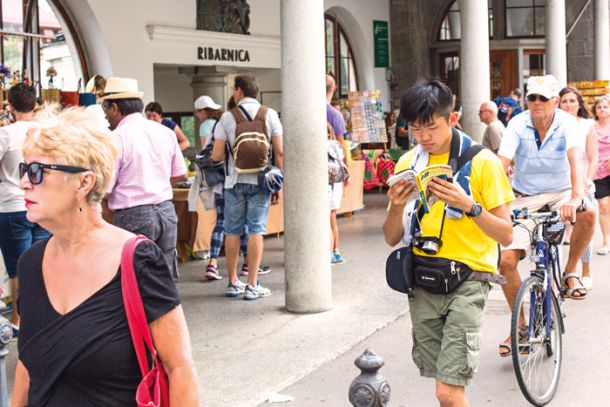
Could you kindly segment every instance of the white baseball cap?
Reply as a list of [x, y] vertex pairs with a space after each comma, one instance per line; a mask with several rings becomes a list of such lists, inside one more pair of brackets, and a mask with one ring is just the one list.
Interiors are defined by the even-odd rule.
[[215, 103], [212, 98], [206, 95], [203, 95], [196, 99], [194, 103], [194, 109], [197, 110], [201, 110], [207, 108], [214, 109], [212, 110], [217, 110], [221, 108], [221, 105]]
[[560, 88], [558, 80], [552, 75], [546, 75], [544, 76], [532, 76], [528, 78], [527, 85], [528, 91], [527, 96], [534, 94], [538, 94], [547, 98], [558, 97]]

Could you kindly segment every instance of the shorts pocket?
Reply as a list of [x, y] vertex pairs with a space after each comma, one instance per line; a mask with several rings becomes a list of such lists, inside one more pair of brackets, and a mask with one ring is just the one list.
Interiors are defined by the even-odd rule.
[[475, 376], [478, 366], [479, 355], [481, 346], [481, 332], [465, 332], [466, 353], [466, 357], [464, 369], [461, 373], [465, 376], [470, 377]]
[[416, 336], [414, 331], [412, 329], [412, 339], [413, 343], [412, 352], [412, 358], [415, 364], [420, 370], [424, 370], [423, 357], [421, 351], [421, 344], [417, 341]]

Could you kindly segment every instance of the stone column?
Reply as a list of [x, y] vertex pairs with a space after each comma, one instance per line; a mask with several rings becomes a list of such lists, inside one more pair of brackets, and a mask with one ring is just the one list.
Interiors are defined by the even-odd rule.
[[460, 62], [460, 78], [461, 100], [463, 113], [460, 121], [465, 132], [475, 140], [480, 142], [486, 126], [480, 122], [478, 115], [480, 104], [490, 98], [490, 65], [488, 15], [487, 2], [479, 0], [459, 0], [461, 25]]
[[217, 103], [223, 106], [224, 111], [226, 108], [226, 104], [227, 86], [232, 86], [232, 84], [228, 85], [227, 80], [227, 73], [221, 73], [213, 74], [211, 73], [196, 74], [192, 78], [191, 86], [193, 89], [193, 100], [203, 95], [208, 95]]
[[609, 0], [595, 0], [595, 10], [594, 14], [595, 18], [595, 79], [600, 80], [610, 80], [610, 35]]
[[567, 84], [567, 66], [566, 41], [565, 0], [546, 0], [545, 20], [546, 40], [546, 55], [545, 70], [547, 74], [554, 75], [558, 80], [562, 87]]
[[286, 308], [291, 312], [310, 313], [329, 310], [332, 306], [332, 282], [330, 266], [330, 212], [328, 199], [326, 121], [323, 0], [281, 0], [282, 92], [282, 120], [284, 128], [284, 147], [285, 181], [284, 195]]

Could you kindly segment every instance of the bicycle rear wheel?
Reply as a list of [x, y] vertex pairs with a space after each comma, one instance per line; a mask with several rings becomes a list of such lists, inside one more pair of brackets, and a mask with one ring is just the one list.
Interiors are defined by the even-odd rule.
[[547, 335], [546, 325], [547, 311], [545, 300], [547, 294], [545, 284], [540, 278], [531, 276], [521, 284], [513, 307], [511, 323], [511, 345], [513, 365], [520, 388], [526, 399], [531, 403], [537, 406], [543, 406], [550, 402], [554, 396], [558, 385], [562, 358], [562, 322], [560, 312], [552, 292], [550, 311], [550, 335]]

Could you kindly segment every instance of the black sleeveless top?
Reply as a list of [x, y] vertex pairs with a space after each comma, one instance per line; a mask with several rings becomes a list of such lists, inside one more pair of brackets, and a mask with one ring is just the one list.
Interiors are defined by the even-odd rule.
[[[60, 315], [52, 306], [48, 298], [42, 275], [42, 260], [48, 238], [33, 245], [21, 258], [18, 265], [18, 273], [20, 286], [19, 303], [21, 322], [18, 346], [19, 358], [28, 371], [30, 377], [29, 392], [29, 406], [134, 406], [136, 389], [141, 377], [126, 318], [122, 297], [120, 268], [112, 280], [75, 308], [64, 315]], [[160, 249], [153, 242], [141, 242], [136, 249], [134, 257], [134, 267], [148, 322], [154, 321], [179, 305], [180, 300], [170, 272]], [[91, 259], [91, 266], [95, 268], [95, 259]]]

